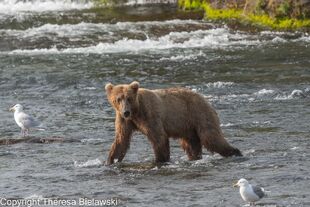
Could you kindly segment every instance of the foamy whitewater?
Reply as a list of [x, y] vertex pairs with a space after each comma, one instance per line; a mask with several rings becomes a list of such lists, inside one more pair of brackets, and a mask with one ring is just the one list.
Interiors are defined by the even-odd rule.
[[92, 1], [82, 0], [78, 1], [78, 0], [73, 1], [69, 0], [28, 0], [24, 1], [16, 0], [0, 0], [0, 15], [3, 14], [11, 14], [9, 15], [17, 14], [21, 12], [35, 12], [56, 11], [61, 11], [79, 9], [84, 9], [91, 8], [94, 4], [90, 2]]
[[74, 48], [58, 49], [55, 47], [51, 48], [47, 48], [28, 50], [14, 50], [8, 53], [11, 54], [30, 54], [34, 55], [38, 54], [73, 53], [109, 53], [132, 52], [162, 50], [172, 49], [179, 48], [212, 48], [212, 49], [229, 47], [232, 49], [235, 47], [257, 45], [262, 42], [259, 40], [247, 40], [247, 35], [239, 33], [230, 33], [228, 29], [222, 28], [216, 28], [218, 29], [203, 30], [199, 30], [191, 32], [171, 32], [167, 35], [162, 36], [157, 38], [150, 38], [148, 37], [144, 40], [124, 38], [125, 39], [118, 40], [113, 43], [107, 43], [103, 42], [93, 46], [85, 47]]
[[45, 24], [41, 26], [37, 27], [30, 28], [25, 30], [8, 30], [0, 29], [1, 32], [8, 35], [14, 35], [24, 37], [34, 37], [38, 35], [49, 35], [50, 33], [54, 33], [61, 37], [67, 37], [83, 35], [91, 34], [95, 34], [99, 32], [105, 33], [111, 35], [111, 32], [119, 32], [124, 30], [128, 30], [132, 32], [141, 33], [147, 32], [155, 26], [170, 27], [168, 26], [175, 25], [177, 26], [182, 25], [193, 26], [202, 24], [208, 26], [213, 26], [209, 23], [205, 23], [200, 21], [188, 20], [181, 20], [175, 19], [177, 20], [159, 21], [132, 22], [119, 22], [115, 24], [99, 23], [89, 23], [83, 22], [76, 24], [61, 24], [63, 25], [55, 24]]
[[[199, 21], [188, 20], [184, 21], [178, 20], [169, 20], [161, 22], [157, 21], [137, 22], [119, 22], [115, 24], [99, 23], [87, 23], [83, 22], [76, 24], [65, 24], [61, 25], [55, 24], [47, 24], [37, 27], [29, 28], [25, 30], [10, 30], [0, 29], [1, 34], [5, 37], [15, 38], [16, 41], [23, 40], [31, 42], [40, 41], [43, 36], [49, 40], [50, 47], [30, 49], [17, 49], [10, 51], [1, 51], [5, 54], [27, 54], [31, 55], [50, 54], [91, 54], [115, 53], [132, 52], [156, 51], [165, 52], [174, 49], [192, 48], [237, 50], [249, 47], [259, 47], [266, 44], [284, 44], [288, 41], [308, 42], [308, 37], [301, 37], [297, 39], [288, 40], [284, 39], [283, 33], [262, 33], [262, 35], [251, 35], [243, 32], [233, 31], [225, 27], [221, 28], [214, 28], [210, 23], [206, 23]], [[175, 55], [169, 58], [174, 61], [190, 59], [194, 59], [205, 55], [201, 51], [197, 54], [183, 55]], [[181, 25], [191, 27], [198, 25], [203, 25], [207, 29], [200, 29], [192, 31], [176, 31]], [[171, 31], [166, 34], [165, 33], [154, 36], [152, 33], [154, 27], [162, 28], [163, 31]], [[59, 48], [56, 44], [65, 38], [68, 40], [68, 46]], [[84, 47], [72, 47], [78, 41], [86, 42]], [[164, 57], [159, 60], [167, 60]]]

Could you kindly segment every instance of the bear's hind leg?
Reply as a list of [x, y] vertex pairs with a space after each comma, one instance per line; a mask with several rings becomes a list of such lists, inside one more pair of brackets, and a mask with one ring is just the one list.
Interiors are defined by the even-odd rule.
[[196, 135], [196, 137], [188, 138], [181, 138], [180, 141], [181, 146], [186, 153], [190, 161], [193, 160], [197, 160], [202, 158], [202, 147], [199, 139]]
[[232, 147], [225, 139], [220, 129], [206, 129], [198, 131], [198, 135], [199, 137], [202, 145], [207, 148], [211, 153], [215, 152], [225, 157], [234, 156], [232, 155], [238, 156], [242, 156], [241, 151], [240, 153], [239, 149]]

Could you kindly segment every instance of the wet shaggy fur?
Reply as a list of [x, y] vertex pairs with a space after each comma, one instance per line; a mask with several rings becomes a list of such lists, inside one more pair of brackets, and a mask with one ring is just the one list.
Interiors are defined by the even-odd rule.
[[225, 139], [221, 130], [218, 115], [204, 97], [188, 89], [182, 88], [175, 88], [155, 90], [150, 90], [139, 87], [139, 83], [135, 81], [130, 84], [118, 85], [115, 86], [110, 83], [105, 86], [107, 97], [110, 103], [116, 111], [115, 128], [115, 140], [111, 147], [107, 162], [107, 164], [113, 164], [115, 159], [122, 161], [130, 145], [130, 140], [134, 131], [140, 131], [146, 136], [151, 143], [155, 154], [155, 162], [166, 162], [170, 160], [170, 156], [169, 137], [180, 139], [180, 143], [187, 155], [189, 160], [196, 160], [202, 158], [202, 145], [211, 152], [215, 152], [225, 157], [234, 155], [238, 156], [242, 156], [241, 152], [236, 148], [232, 147]]

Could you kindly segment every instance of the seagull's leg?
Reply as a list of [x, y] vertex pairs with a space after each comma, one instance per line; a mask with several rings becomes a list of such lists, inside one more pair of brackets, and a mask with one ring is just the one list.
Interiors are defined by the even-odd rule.
[[28, 136], [29, 134], [29, 129], [26, 129], [25, 131], [25, 135]]
[[24, 137], [24, 131], [22, 127], [21, 130], [21, 136]]

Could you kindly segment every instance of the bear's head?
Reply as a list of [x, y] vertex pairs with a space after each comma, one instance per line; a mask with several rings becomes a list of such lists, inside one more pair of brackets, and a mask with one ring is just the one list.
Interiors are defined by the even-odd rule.
[[114, 85], [110, 83], [106, 84], [105, 88], [108, 100], [118, 114], [125, 119], [131, 119], [133, 115], [137, 112], [138, 106], [138, 101], [137, 96], [139, 87], [139, 83], [136, 81], [133, 82], [129, 84], [119, 85], [114, 86]]

